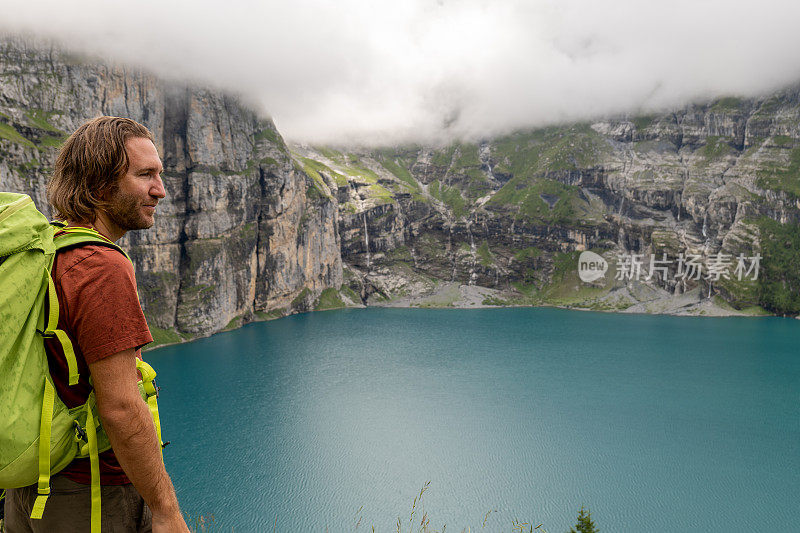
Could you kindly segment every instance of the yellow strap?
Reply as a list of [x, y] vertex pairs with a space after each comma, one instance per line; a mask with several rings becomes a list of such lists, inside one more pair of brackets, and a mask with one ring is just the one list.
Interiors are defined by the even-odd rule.
[[59, 341], [62, 347], [68, 366], [68, 384], [72, 386], [78, 383], [79, 377], [76, 358], [71, 340], [63, 330], [56, 329], [58, 324], [59, 306], [57, 295], [50, 271], [45, 268], [45, 275], [48, 286], [48, 314], [47, 325], [44, 332], [44, 336], [55, 336]]
[[54, 330], [57, 327], [59, 311], [59, 306], [55, 286], [49, 269], [45, 268], [44, 274], [47, 282], [48, 288], [47, 292], [48, 296], [48, 309], [49, 313], [47, 323], [45, 330], [46, 332]]
[[77, 362], [72, 343], [65, 331], [56, 328], [53, 332], [61, 344], [68, 366], [69, 373], [68, 384], [72, 386], [78, 383], [79, 375], [78, 373]]
[[153, 419], [156, 431], [159, 444], [159, 449], [161, 453], [162, 462], [163, 464], [163, 442], [161, 436], [161, 432], [160, 419], [158, 409], [156, 396], [148, 396], [147, 402], [151, 415]]
[[101, 490], [99, 464], [99, 456], [95, 422], [90, 402], [86, 402], [86, 409], [87, 414], [86, 421], [86, 429], [89, 451], [91, 479], [91, 533], [100, 533], [101, 529]]
[[79, 226], [67, 226], [58, 230], [66, 233], [81, 234], [87, 235], [95, 237], [99, 237], [105, 241], [112, 243], [112, 241], [103, 235], [93, 228], [87, 228]]
[[51, 430], [55, 393], [54, 387], [49, 380], [45, 378], [44, 392], [40, 422], [39, 451], [39, 456], [38, 460], [39, 472], [37, 495], [31, 514], [31, 519], [41, 519], [50, 491], [49, 480], [50, 482], [50, 452]]
[[163, 463], [163, 443], [161, 435], [161, 430], [160, 419], [157, 402], [157, 391], [154, 382], [156, 373], [152, 366], [137, 357], [136, 366], [142, 376], [142, 385], [147, 398], [146, 401], [152, 417], [156, 431], [161, 453]]

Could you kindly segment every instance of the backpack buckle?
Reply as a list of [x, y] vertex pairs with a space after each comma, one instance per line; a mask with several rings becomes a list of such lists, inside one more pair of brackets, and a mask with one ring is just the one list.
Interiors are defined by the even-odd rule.
[[75, 427], [75, 436], [78, 441], [88, 442], [88, 436], [84, 428], [83, 429], [75, 419], [73, 422]]

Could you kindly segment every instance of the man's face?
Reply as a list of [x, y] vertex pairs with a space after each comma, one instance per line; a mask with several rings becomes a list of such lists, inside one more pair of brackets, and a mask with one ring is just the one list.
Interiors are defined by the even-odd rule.
[[111, 205], [106, 211], [109, 219], [123, 232], [149, 228], [153, 226], [156, 205], [160, 199], [165, 197], [166, 193], [160, 175], [163, 170], [162, 164], [154, 145], [148, 138], [131, 138], [124, 142], [129, 161], [129, 168], [125, 175], [120, 178], [117, 188], [110, 200]]

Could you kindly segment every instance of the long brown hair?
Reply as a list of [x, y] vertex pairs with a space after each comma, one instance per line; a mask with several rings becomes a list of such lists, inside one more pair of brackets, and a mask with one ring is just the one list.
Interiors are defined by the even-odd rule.
[[108, 202], [103, 197], [109, 192], [113, 193], [118, 185], [118, 180], [128, 171], [129, 163], [125, 142], [130, 138], [146, 138], [153, 141], [152, 133], [144, 126], [128, 118], [104, 116], [93, 119], [81, 126], [64, 142], [55, 164], [54, 172], [47, 186], [47, 199], [54, 208], [56, 218], [78, 222], [92, 222], [96, 215], [96, 210], [107, 206]]

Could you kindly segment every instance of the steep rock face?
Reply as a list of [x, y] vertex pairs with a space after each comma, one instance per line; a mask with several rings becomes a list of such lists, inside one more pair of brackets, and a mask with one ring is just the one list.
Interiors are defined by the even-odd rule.
[[[718, 254], [754, 256], [762, 251], [761, 235], [765, 220], [776, 220], [790, 233], [800, 222], [800, 90], [794, 88], [765, 98], [747, 99], [726, 98], [661, 115], [614, 119], [528, 131], [475, 144], [456, 144], [443, 148], [396, 148], [343, 154], [330, 150], [307, 149], [304, 156], [346, 179], [345, 187], [371, 176], [389, 195], [367, 190], [366, 198], [381, 203], [376, 207], [364, 201], [366, 196], [340, 195], [343, 260], [364, 279], [385, 287], [381, 275], [402, 289], [401, 277], [411, 283], [416, 275], [538, 295], [512, 299], [517, 302], [580, 303], [583, 292], [579, 283], [568, 289], [555, 287], [565, 280], [575, 280], [577, 252], [590, 249], [604, 253], [610, 261], [625, 254], [640, 254], [647, 260], [651, 254], [697, 255], [706, 269]], [[672, 264], [669, 279], [657, 278], [647, 283], [676, 294], [698, 287], [704, 295], [719, 294], [735, 305], [770, 304], [763, 299], [764, 287], [726, 279], [675, 280], [676, 264]], [[795, 287], [784, 279], [778, 284]], [[564, 295], [575, 291], [575, 300]]]
[[299, 294], [318, 295], [324, 288], [342, 285], [336, 198], [306, 196], [310, 178], [293, 164], [289, 152], [270, 120], [260, 120], [234, 98], [216, 92], [168, 83], [139, 71], [109, 66], [69, 56], [45, 44], [10, 38], [0, 42], [0, 189], [30, 194], [40, 209], [50, 216], [44, 190], [60, 143], [85, 120], [100, 115], [126, 116], [145, 124], [153, 133], [165, 167], [163, 177], [168, 196], [159, 204], [156, 225], [151, 230], [128, 233], [120, 242], [134, 260], [143, 308], [155, 328], [174, 330], [187, 336], [206, 335], [257, 313], [288, 313]]

